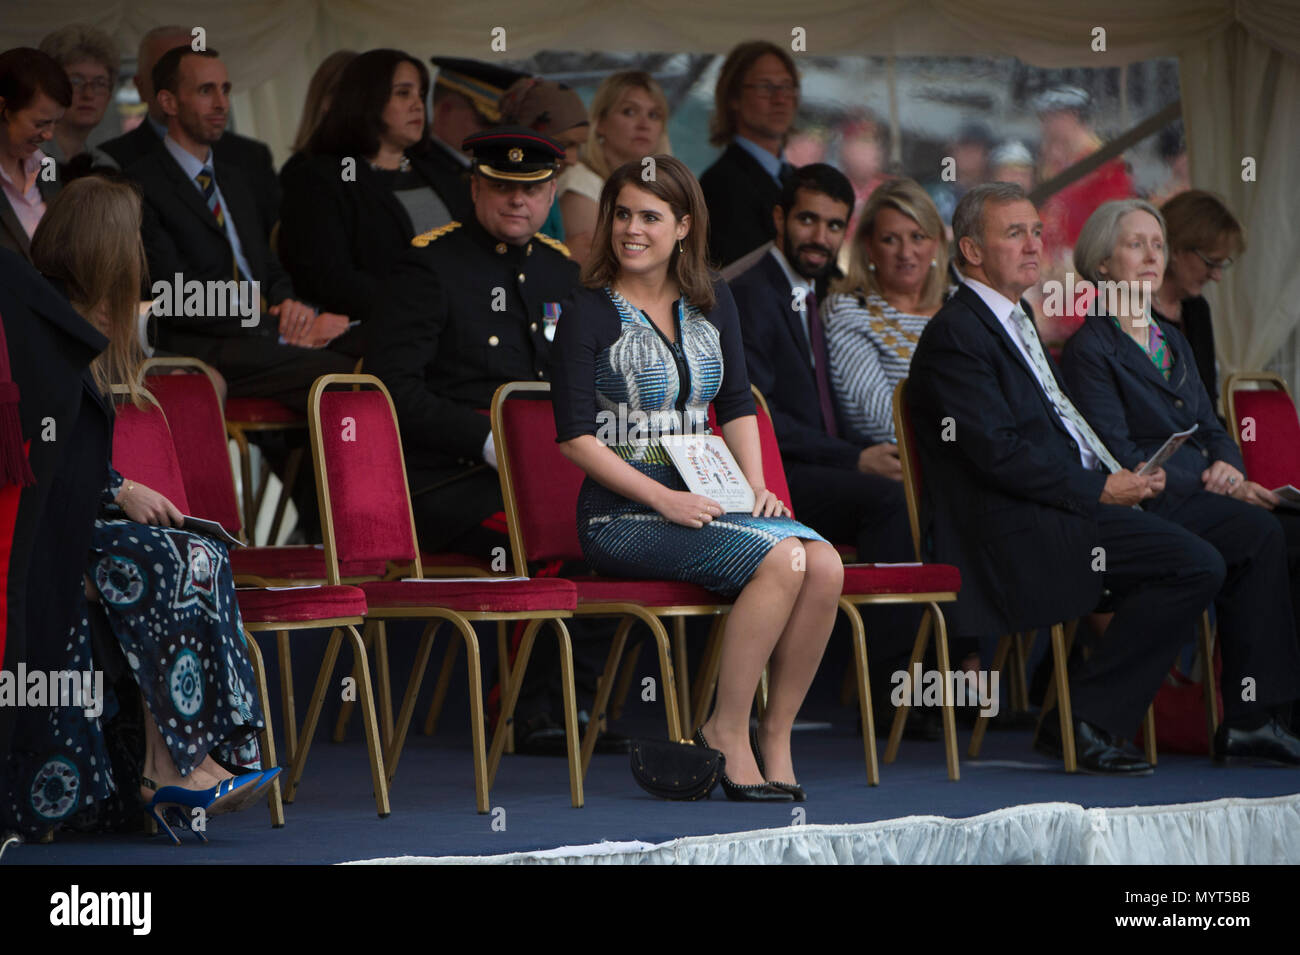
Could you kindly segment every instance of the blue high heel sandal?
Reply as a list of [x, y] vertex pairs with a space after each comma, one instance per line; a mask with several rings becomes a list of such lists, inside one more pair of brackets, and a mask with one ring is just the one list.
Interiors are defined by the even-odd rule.
[[194, 832], [200, 842], [207, 842], [206, 835], [201, 831], [194, 829], [190, 824], [194, 809], [198, 808], [206, 811], [216, 799], [215, 787], [205, 790], [191, 790], [176, 786], [158, 787], [154, 781], [146, 777], [141, 777], [142, 786], [155, 790], [153, 798], [146, 807], [155, 821], [167, 834], [175, 845], [181, 845], [181, 840], [171, 826]]
[[194, 832], [199, 841], [204, 843], [208, 841], [204, 832], [191, 824], [195, 809], [201, 809], [207, 816], [236, 808], [239, 801], [246, 797], [248, 788], [256, 786], [265, 774], [260, 771], [221, 781], [218, 785], [205, 790], [193, 790], [177, 786], [158, 787], [154, 781], [145, 777], [140, 778], [142, 785], [156, 791], [147, 808], [157, 823], [164, 829], [175, 844], [182, 842], [173, 830], [172, 825]]

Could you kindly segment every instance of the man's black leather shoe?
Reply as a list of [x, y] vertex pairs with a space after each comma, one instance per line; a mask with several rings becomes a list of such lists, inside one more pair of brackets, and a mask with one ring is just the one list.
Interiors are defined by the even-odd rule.
[[1300, 740], [1283, 725], [1275, 716], [1267, 722], [1254, 730], [1231, 728], [1226, 724], [1221, 724], [1215, 734], [1213, 750], [1215, 761], [1227, 762], [1238, 760], [1264, 761], [1276, 764], [1292, 766], [1300, 765]]
[[[1073, 725], [1078, 771], [1095, 775], [1140, 776], [1153, 774], [1153, 767], [1141, 757], [1124, 751], [1104, 729], [1076, 718]], [[1064, 758], [1058, 714], [1053, 709], [1044, 719], [1034, 746], [1037, 751], [1059, 759]]]

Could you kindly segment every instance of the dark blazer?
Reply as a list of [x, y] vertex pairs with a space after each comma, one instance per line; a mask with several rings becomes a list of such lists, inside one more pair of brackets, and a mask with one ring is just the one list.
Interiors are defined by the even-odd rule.
[[[827, 434], [822, 417], [814, 370], [810, 358], [811, 350], [799, 313], [795, 312], [790, 281], [772, 254], [767, 254], [729, 284], [739, 312], [750, 382], [767, 398], [783, 459], [811, 464], [856, 468], [861, 449], [854, 443]], [[842, 435], [843, 428], [836, 405], [837, 427]]]
[[774, 237], [773, 210], [780, 198], [781, 187], [746, 150], [733, 142], [699, 179], [709, 214], [709, 254], [713, 264], [721, 269]]
[[1155, 316], [1166, 328], [1172, 325], [1182, 332], [1190, 346], [1202, 381], [1212, 400], [1212, 404], [1217, 406], [1219, 395], [1216, 364], [1216, 350], [1211, 312], [1207, 300], [1199, 295], [1181, 301], [1181, 324], [1168, 321], [1156, 311]]
[[[0, 189], [0, 248], [6, 249], [23, 257], [31, 263], [30, 240], [5, 192]], [[45, 181], [38, 173], [37, 180], [37, 188], [47, 206], [58, 193], [62, 182], [57, 178], [53, 181]]]
[[[250, 189], [266, 232], [264, 237], [269, 241], [270, 231], [278, 219], [281, 199], [279, 179], [276, 174], [270, 149], [262, 142], [227, 131], [212, 148], [218, 165], [236, 166], [241, 170]], [[164, 147], [161, 139], [146, 118], [134, 129], [120, 136], [101, 144], [99, 148], [113, 157], [124, 171], [144, 157]]]
[[[546, 305], [562, 303], [578, 283], [578, 268], [553, 240], [535, 238], [522, 247], [498, 242], [473, 218], [417, 238], [392, 275], [370, 339], [365, 368], [380, 378], [391, 393], [400, 425], [411, 494], [426, 492], [484, 466], [481, 452], [491, 426], [485, 412], [498, 386], [510, 380], [544, 380], [549, 366], [551, 342], [545, 336]], [[499, 310], [493, 307], [494, 290], [503, 290]]]
[[[7, 590], [7, 635], [4, 668], [12, 672], [20, 660], [32, 669], [59, 668], [84, 570], [111, 449], [111, 428], [108, 407], [89, 379], [88, 365], [107, 345], [107, 340], [75, 311], [61, 294], [26, 262], [8, 251], [0, 251], [0, 302], [13, 378], [19, 389], [19, 410], [23, 439], [29, 442], [29, 460], [37, 483], [23, 489], [14, 526]], [[0, 707], [0, 752], [7, 752], [7, 733], [13, 717], [12, 707]]]
[[[356, 181], [343, 181], [340, 156], [298, 154], [282, 171], [283, 195], [278, 250], [298, 294], [323, 310], [339, 313], [364, 322], [371, 318], [385, 287], [385, 281], [407, 249], [415, 233], [409, 214], [395, 195], [362, 159], [356, 162]], [[428, 157], [412, 157], [412, 168], [440, 197], [456, 221], [470, 212], [460, 204], [458, 180], [441, 172]]]
[[964, 578], [960, 597], [949, 617], [951, 631], [961, 635], [985, 635], [1045, 626], [1093, 611], [1101, 594], [1101, 575], [1090, 570], [1091, 552], [1099, 536], [1095, 517], [1107, 475], [1082, 467], [1076, 446], [1013, 341], [978, 295], [964, 283], [926, 326], [912, 360], [907, 393], [912, 426], [921, 461], [925, 494], [922, 503], [923, 538], [931, 559], [958, 565]]
[[1186, 338], [1169, 323], [1157, 321], [1174, 356], [1170, 379], [1166, 380], [1145, 352], [1107, 316], [1090, 316], [1066, 344], [1061, 366], [1079, 410], [1122, 465], [1131, 469], [1151, 457], [1171, 434], [1198, 424], [1199, 428], [1164, 466], [1167, 476], [1165, 492], [1145, 504], [1145, 509], [1159, 514], [1171, 511], [1188, 496], [1204, 488], [1199, 475], [1214, 461], [1222, 460], [1243, 471], [1245, 466], [1235, 444], [1214, 413], [1214, 405], [1201, 380], [1194, 354]]
[[[148, 260], [150, 283], [163, 280], [170, 283], [177, 272], [187, 281], [229, 281], [235, 276], [234, 250], [199, 190], [164, 147], [137, 160], [128, 170], [128, 175], [141, 186], [144, 200], [143, 239]], [[261, 294], [272, 305], [294, 296], [290, 279], [271, 250], [266, 237], [270, 230], [263, 221], [253, 194], [238, 166], [225, 164], [216, 156], [213, 167], [227, 213], [233, 220], [253, 279], [259, 281]], [[269, 338], [277, 335], [277, 324], [270, 316], [263, 315], [259, 329], [241, 328], [239, 317], [159, 318], [159, 344], [166, 349], [170, 332], [219, 336], [248, 336], [251, 330]]]

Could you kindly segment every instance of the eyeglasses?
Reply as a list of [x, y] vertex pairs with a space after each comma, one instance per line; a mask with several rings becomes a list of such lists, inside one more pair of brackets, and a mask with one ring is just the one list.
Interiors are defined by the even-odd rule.
[[1198, 250], [1193, 250], [1195, 253], [1210, 270], [1217, 270], [1224, 271], [1231, 267], [1234, 260], [1230, 258], [1219, 260], [1215, 260], [1208, 257]]
[[99, 77], [92, 79], [88, 79], [79, 75], [72, 75], [68, 78], [74, 90], [79, 90], [83, 87], [88, 86], [92, 92], [99, 93], [103, 93], [111, 90], [111, 84], [107, 78]]
[[796, 96], [799, 88], [795, 83], [788, 83], [776, 84], [766, 81], [761, 82], [743, 84], [743, 88], [756, 90], [761, 97], [769, 99], [773, 98], [779, 94], [785, 96]]

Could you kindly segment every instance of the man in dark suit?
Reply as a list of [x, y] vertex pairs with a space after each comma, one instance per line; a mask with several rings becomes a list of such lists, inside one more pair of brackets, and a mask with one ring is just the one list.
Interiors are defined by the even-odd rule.
[[578, 269], [560, 243], [536, 234], [553, 200], [555, 168], [564, 151], [540, 133], [504, 127], [470, 137], [467, 144], [474, 149], [473, 217], [416, 237], [404, 261], [393, 274], [366, 365], [383, 380], [392, 394], [402, 431], [409, 482], [421, 545], [427, 550], [456, 550], [487, 559], [505, 537], [480, 525], [503, 507], [486, 409], [498, 385], [511, 380], [545, 378], [558, 305], [578, 282]]
[[141, 186], [144, 199], [143, 236], [154, 294], [160, 286], [197, 281], [213, 288], [233, 280], [238, 284], [241, 306], [264, 297], [275, 320], [226, 308], [210, 310], [206, 299], [201, 314], [173, 314], [182, 294], [170, 289], [159, 315], [159, 346], [174, 353], [198, 357], [217, 368], [228, 382], [231, 397], [269, 397], [301, 410], [311, 383], [319, 375], [350, 370], [355, 361], [325, 345], [344, 346], [336, 340], [348, 330], [347, 316], [321, 312], [294, 299], [289, 279], [265, 240], [266, 230], [250, 188], [236, 167], [226, 167], [214, 159], [211, 146], [221, 138], [228, 112], [229, 80], [215, 51], [195, 52], [184, 46], [167, 51], [154, 67], [154, 83], [168, 126], [163, 146], [131, 164], [127, 174]]
[[[372, 337], [366, 365], [390, 390], [399, 421], [416, 527], [422, 550], [462, 552], [486, 561], [509, 548], [498, 514], [504, 507], [496, 465], [496, 454], [486, 411], [497, 388], [508, 380], [546, 379], [559, 304], [577, 284], [579, 271], [562, 244], [538, 233], [554, 198], [556, 174], [564, 149], [544, 135], [522, 128], [503, 127], [468, 137], [465, 145], [473, 152], [473, 217], [416, 237], [406, 258], [391, 277], [389, 294]], [[516, 747], [523, 752], [556, 752], [564, 733], [552, 716], [559, 694], [549, 646], [539, 642], [525, 677], [516, 711]]]
[[[1143, 477], [1121, 466], [1074, 407], [1055, 366], [1017, 301], [1039, 278], [1042, 222], [1020, 186], [993, 182], [973, 188], [959, 203], [952, 224], [965, 283], [926, 326], [912, 361], [907, 400], [925, 477], [924, 534], [934, 559], [958, 565], [964, 578], [960, 599], [948, 613], [951, 632], [967, 637], [1041, 628], [1091, 613], [1107, 589], [1113, 602], [1114, 618], [1088, 658], [1069, 674], [1077, 755], [1083, 771], [1130, 775], [1151, 773], [1152, 767], [1117, 741], [1134, 733], [1183, 639], [1222, 585], [1227, 570], [1216, 549], [1181, 528], [1134, 507], [1164, 490], [1164, 472]], [[1063, 747], [1056, 720], [1045, 720], [1036, 745], [1057, 756]]]
[[[141, 158], [163, 149], [163, 141], [167, 133], [167, 119], [157, 101], [152, 71], [163, 54], [177, 47], [190, 48], [193, 40], [190, 29], [179, 26], [164, 26], [150, 30], [141, 40], [138, 50], [135, 84], [141, 100], [149, 108], [146, 117], [135, 129], [100, 145], [101, 149], [113, 158], [124, 171]], [[262, 142], [225, 130], [212, 147], [218, 163], [241, 170], [249, 186], [268, 242], [271, 230], [279, 218], [280, 188], [270, 149]]]
[[709, 252], [712, 262], [721, 269], [774, 237], [772, 210], [779, 200], [782, 182], [794, 169], [784, 158], [783, 147], [798, 108], [799, 76], [790, 53], [767, 41], [752, 41], [735, 46], [723, 64], [715, 91], [715, 107], [711, 120], [710, 143], [727, 148], [699, 179], [710, 217]]
[[[842, 173], [825, 163], [800, 167], [789, 177], [772, 212], [776, 240], [772, 248], [730, 284], [741, 319], [749, 378], [768, 401], [796, 515], [834, 543], [855, 546], [860, 559], [902, 563], [914, 559], [898, 457], [893, 444], [876, 444], [865, 448], [845, 438], [829, 376], [828, 353], [818, 308], [844, 238], [854, 199], [852, 185]], [[879, 684], [874, 700], [888, 701], [889, 674], [906, 666], [915, 632], [915, 612], [875, 611], [873, 684]], [[936, 734], [938, 713], [921, 709], [909, 726], [911, 733]]]

